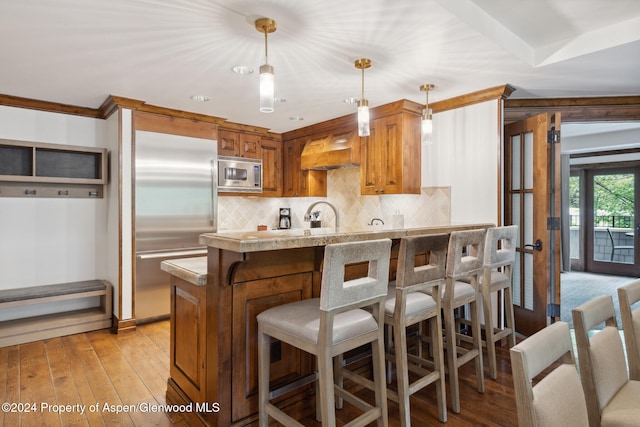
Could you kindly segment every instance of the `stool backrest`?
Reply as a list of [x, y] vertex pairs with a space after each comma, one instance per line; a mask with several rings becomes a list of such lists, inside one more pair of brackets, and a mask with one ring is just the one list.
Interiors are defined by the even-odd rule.
[[[518, 425], [523, 427], [540, 426], [580, 425], [584, 426], [588, 425], [586, 401], [575, 364], [569, 326], [566, 322], [555, 322], [510, 349], [511, 360], [518, 416]], [[562, 362], [536, 384], [532, 387], [533, 379], [558, 360]]]
[[[391, 242], [390, 238], [365, 241], [330, 244], [325, 247], [320, 304], [320, 309], [324, 311], [369, 305], [371, 300], [387, 295]], [[366, 277], [345, 281], [345, 266], [349, 264], [361, 263], [368, 262], [368, 273]]]
[[[486, 233], [485, 229], [457, 231], [450, 233], [448, 249], [447, 260], [446, 275], [454, 280], [465, 276], [478, 275], [481, 271], [483, 267], [484, 253]], [[465, 248], [467, 252], [463, 255]]]
[[[437, 234], [433, 235], [425, 235], [405, 237], [401, 239], [398, 260], [398, 269], [396, 279], [396, 288], [403, 288], [419, 284], [440, 280], [444, 281], [446, 272], [446, 260], [449, 236], [446, 234]], [[429, 264], [416, 266], [416, 254], [426, 252], [429, 258]]]
[[[592, 425], [599, 423], [602, 410], [628, 380], [625, 357], [623, 347], [616, 321], [612, 296], [603, 296], [595, 298], [577, 307], [572, 310], [581, 378], [589, 411], [589, 416], [592, 421]], [[588, 332], [605, 322], [605, 327], [590, 338]]]
[[516, 243], [518, 235], [518, 225], [510, 225], [512, 226], [494, 227], [487, 229], [484, 257], [484, 266], [492, 269], [512, 264], [515, 260], [515, 255]]
[[629, 369], [630, 379], [640, 381], [640, 306], [632, 311], [632, 306], [640, 301], [640, 280], [637, 280], [625, 286], [618, 288], [618, 295], [627, 354]]

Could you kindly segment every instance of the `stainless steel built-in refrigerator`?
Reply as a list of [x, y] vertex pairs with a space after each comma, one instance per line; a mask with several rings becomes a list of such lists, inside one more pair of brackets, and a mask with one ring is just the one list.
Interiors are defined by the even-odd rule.
[[135, 131], [135, 249], [136, 253], [135, 272], [135, 317], [137, 322], [150, 321], [169, 316], [170, 309], [169, 275], [159, 269], [162, 260], [206, 255], [206, 248], [198, 243], [199, 234], [216, 231], [217, 220], [217, 191], [215, 178], [217, 174], [217, 141], [213, 140], [142, 131]]

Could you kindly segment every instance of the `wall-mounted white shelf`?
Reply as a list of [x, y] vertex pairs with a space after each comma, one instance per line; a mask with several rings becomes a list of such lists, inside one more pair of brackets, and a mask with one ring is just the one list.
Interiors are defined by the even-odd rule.
[[103, 197], [103, 188], [107, 181], [108, 176], [107, 157], [107, 150], [102, 148], [52, 144], [33, 142], [0, 139], [0, 197], [45, 197], [98, 198]]

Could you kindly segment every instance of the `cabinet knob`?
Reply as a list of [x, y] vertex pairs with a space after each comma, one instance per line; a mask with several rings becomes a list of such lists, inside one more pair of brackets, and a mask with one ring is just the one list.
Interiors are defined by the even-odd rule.
[[36, 191], [35, 189], [33, 190], [27, 190], [29, 189], [25, 190], [25, 194], [28, 195], [36, 195]]

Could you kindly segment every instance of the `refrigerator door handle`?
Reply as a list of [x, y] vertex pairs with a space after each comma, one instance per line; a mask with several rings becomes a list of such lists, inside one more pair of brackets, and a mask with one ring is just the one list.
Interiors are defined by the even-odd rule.
[[207, 255], [207, 251], [206, 247], [201, 249], [178, 250], [174, 251], [167, 251], [148, 253], [137, 254], [136, 258], [140, 260], [166, 258], [185, 257], [189, 257], [195, 255]]

